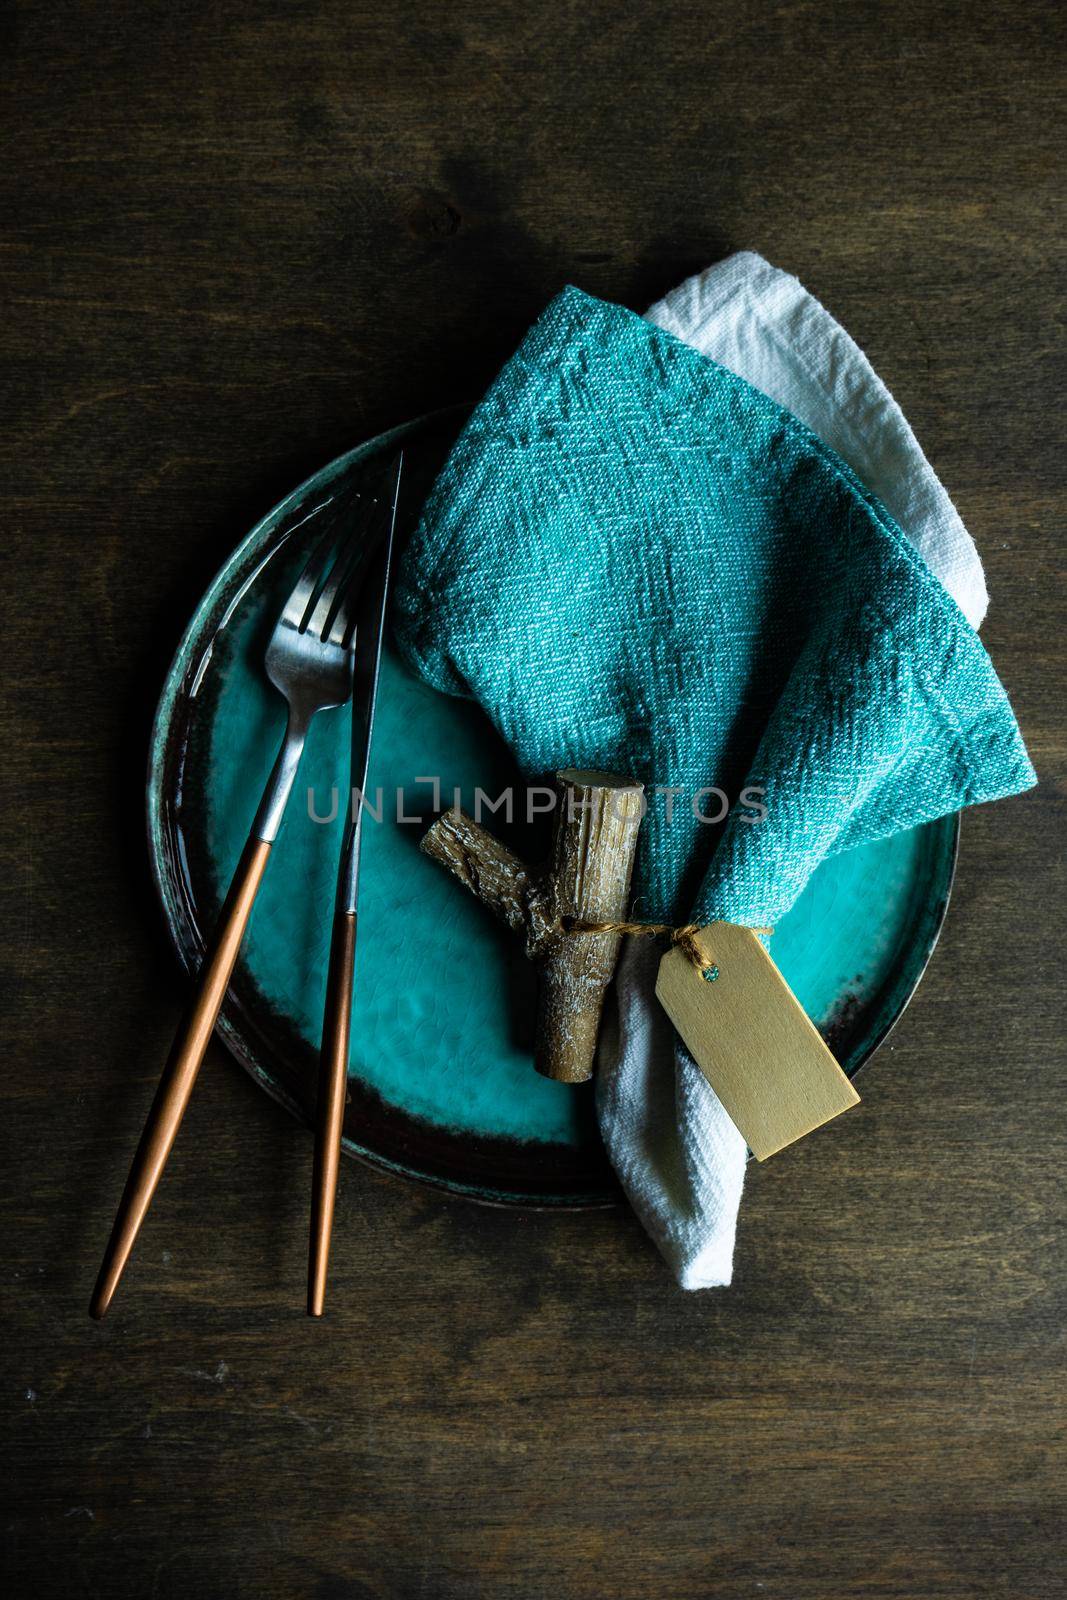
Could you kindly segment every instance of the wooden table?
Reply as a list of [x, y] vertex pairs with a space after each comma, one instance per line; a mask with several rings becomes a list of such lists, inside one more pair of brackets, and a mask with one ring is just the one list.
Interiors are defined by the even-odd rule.
[[[596, 0], [407, 4], [26, 0], [6, 28], [2, 207], [3, 542], [7, 670], [3, 704], [4, 1232], [4, 1547], [9, 1595], [354, 1600], [636, 1600], [1041, 1597], [1064, 1594], [1064, 659], [1062, 373], [1057, 364], [1064, 35], [1053, 2], [617, 5]], [[100, 1327], [84, 1315], [96, 1264], [183, 994], [147, 881], [141, 788], [148, 720], [171, 651], [201, 587], [250, 522], [312, 468], [376, 429], [481, 389], [546, 299], [567, 280], [637, 308], [730, 249], [748, 245], [795, 271], [858, 338], [901, 402], [981, 546], [993, 599], [984, 637], [1015, 703], [1043, 782], [1037, 793], [968, 816], [951, 916], [919, 996], [865, 1078], [862, 1108], [749, 1176], [731, 1291], [682, 1294], [629, 1214], [521, 1215], [455, 1202], [346, 1163], [331, 1311], [320, 1326], [300, 1314], [311, 1141], [215, 1047], [119, 1303]]]

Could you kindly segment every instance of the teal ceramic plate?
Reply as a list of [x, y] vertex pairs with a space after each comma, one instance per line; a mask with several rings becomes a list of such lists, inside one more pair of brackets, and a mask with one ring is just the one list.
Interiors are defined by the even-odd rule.
[[[427, 778], [438, 777], [445, 805], [456, 788], [470, 808], [475, 784], [494, 794], [515, 780], [507, 750], [476, 706], [429, 690], [387, 649], [382, 670], [369, 791], [382, 790], [381, 820], [365, 829], [345, 1149], [378, 1166], [482, 1200], [505, 1204], [584, 1205], [612, 1202], [619, 1195], [596, 1132], [591, 1091], [547, 1082], [531, 1066], [532, 973], [514, 940], [417, 848], [437, 798]], [[464, 416], [454, 411], [397, 429], [343, 456], [301, 486], [258, 525], [231, 555], [203, 598], [171, 667], [156, 716], [148, 782], [149, 841], [153, 867], [171, 934], [186, 969], [195, 970], [245, 838], [283, 729], [283, 704], [263, 675], [261, 661], [274, 618], [315, 536], [317, 513], [341, 481], [380, 469], [383, 456], [402, 442], [406, 451], [404, 521], [409, 526]], [[850, 1076], [866, 1061], [906, 1005], [936, 942], [953, 877], [959, 819], [951, 818], [829, 861], [777, 929], [773, 952], [789, 982]], [[348, 751], [347, 712], [316, 717], [296, 793], [267, 872], [219, 1025], [237, 1060], [274, 1096], [305, 1119], [311, 1112]], [[329, 819], [335, 784], [343, 786], [336, 817]], [[533, 857], [537, 839], [511, 841]]]

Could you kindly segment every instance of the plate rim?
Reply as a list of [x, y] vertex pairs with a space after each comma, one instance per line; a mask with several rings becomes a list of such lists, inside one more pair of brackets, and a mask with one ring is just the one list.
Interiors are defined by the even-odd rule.
[[[320, 466], [265, 512], [229, 551], [198, 599], [164, 676], [151, 724], [145, 782], [147, 848], [152, 880], [170, 942], [185, 973], [192, 978], [196, 967], [183, 932], [200, 933], [176, 890], [164, 841], [169, 732], [203, 632], [201, 621], [206, 608], [219, 602], [235, 565], [263, 543], [264, 555], [232, 598], [205, 652], [195, 663], [201, 675], [211, 658], [213, 641], [236, 605], [300, 523], [276, 538], [287, 512], [366, 457], [382, 452], [426, 426], [470, 413], [470, 404], [460, 403], [426, 412], [372, 436]], [[621, 1185], [599, 1193], [592, 1188], [579, 1194], [525, 1193], [518, 1189], [505, 1192], [429, 1173], [364, 1145], [346, 1133], [341, 1140], [344, 1153], [368, 1166], [440, 1192], [498, 1208], [557, 1211], [606, 1209], [623, 1202]], [[958, 866], [961, 820], [958, 812], [921, 826], [951, 828], [951, 839], [941, 859], [942, 889], [927, 926], [918, 961], [902, 994], [895, 991], [875, 1015], [869, 1032], [860, 1040], [850, 1066], [842, 1065], [851, 1079], [860, 1072], [890, 1036], [913, 999], [932, 958], [944, 926]], [[215, 1029], [233, 1058], [266, 1093], [305, 1126], [311, 1126], [306, 1107], [256, 1058], [252, 1045], [224, 1005]]]

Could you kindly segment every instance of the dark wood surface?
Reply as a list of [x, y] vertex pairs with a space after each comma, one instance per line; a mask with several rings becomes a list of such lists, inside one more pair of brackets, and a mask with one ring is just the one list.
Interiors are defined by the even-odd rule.
[[[319, 1600], [701, 1600], [708, 1596], [825, 1600], [1064, 1594], [1064, 645], [1061, 316], [1064, 35], [1055, 2], [613, 4], [600, 0], [429, 4], [28, 0], [5, 14], [2, 170], [3, 847], [3, 1546], [8, 1595], [315, 1598]], [[313, 1325], [301, 1314], [311, 1140], [213, 1047], [172, 1165], [111, 1318], [92, 1326], [84, 1311], [114, 1206], [183, 995], [147, 883], [140, 791], [148, 718], [170, 653], [201, 587], [250, 522], [311, 469], [375, 429], [479, 391], [549, 295], [568, 280], [637, 308], [730, 249], [747, 245], [795, 271], [859, 339], [901, 402], [982, 548], [993, 598], [985, 638], [1015, 703], [1043, 782], [1035, 794], [969, 815], [946, 933], [916, 1000], [866, 1076], [862, 1108], [749, 1176], [732, 1290], [689, 1297], [675, 1288], [629, 1214], [523, 1215], [458, 1204], [346, 1163], [329, 1317]]]

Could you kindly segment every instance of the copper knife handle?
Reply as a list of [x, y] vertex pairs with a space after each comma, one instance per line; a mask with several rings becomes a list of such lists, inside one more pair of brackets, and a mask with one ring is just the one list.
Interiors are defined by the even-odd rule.
[[246, 846], [225, 901], [213, 939], [205, 955], [191, 1005], [174, 1042], [133, 1161], [91, 1301], [90, 1315], [99, 1320], [107, 1311], [163, 1171], [191, 1095], [205, 1053], [221, 1009], [272, 844], [253, 836]]
[[357, 915], [340, 905], [334, 914], [320, 1062], [310, 1228], [308, 1282], [308, 1315], [317, 1317], [323, 1314], [332, 1226], [339, 1171], [347, 1084], [354, 961]]

